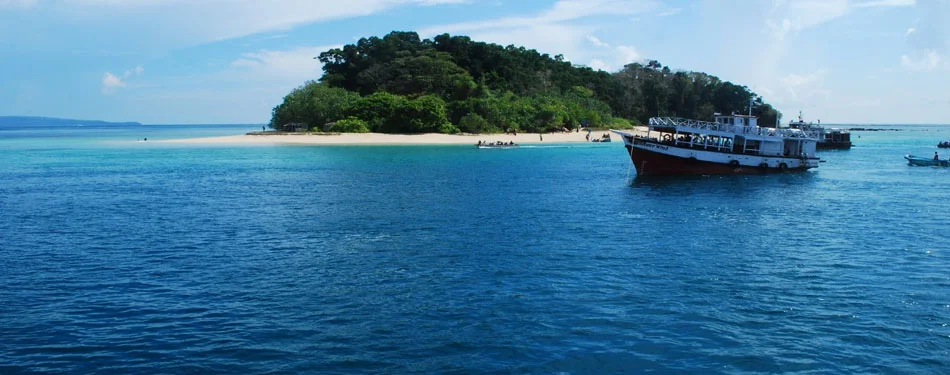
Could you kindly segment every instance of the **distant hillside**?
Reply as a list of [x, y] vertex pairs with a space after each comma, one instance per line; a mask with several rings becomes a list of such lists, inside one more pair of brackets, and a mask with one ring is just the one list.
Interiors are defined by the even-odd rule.
[[138, 126], [143, 124], [136, 122], [110, 122], [94, 120], [82, 120], [42, 117], [20, 116], [0, 116], [0, 126], [9, 127], [15, 126], [18, 127], [29, 127], [34, 126], [55, 127], [59, 126], [63, 127], [82, 126]]

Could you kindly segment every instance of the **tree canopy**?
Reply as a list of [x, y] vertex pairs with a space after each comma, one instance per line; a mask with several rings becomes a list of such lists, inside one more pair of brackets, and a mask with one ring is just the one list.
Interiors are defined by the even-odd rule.
[[416, 32], [395, 31], [382, 37], [363, 38], [355, 43], [323, 52], [317, 57], [324, 65], [319, 82], [309, 81], [286, 96], [283, 103], [274, 108], [270, 127], [279, 128], [288, 123], [304, 123], [310, 128], [322, 128], [325, 124], [346, 120], [338, 129], [394, 133], [456, 132], [485, 133], [504, 131], [548, 132], [580, 127], [621, 127], [646, 122], [652, 115], [708, 119], [715, 113], [747, 112], [751, 101], [753, 114], [758, 115], [762, 124], [772, 124], [780, 114], [749, 89], [704, 73], [671, 70], [654, 60], [645, 63], [631, 62], [618, 72], [610, 73], [572, 64], [559, 55], [551, 56], [532, 49], [473, 41], [467, 36], [438, 35], [431, 40], [420, 38]]

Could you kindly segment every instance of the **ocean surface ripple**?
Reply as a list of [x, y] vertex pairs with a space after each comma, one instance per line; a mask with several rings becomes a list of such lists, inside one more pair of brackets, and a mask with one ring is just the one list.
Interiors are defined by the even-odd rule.
[[[103, 141], [71, 143], [78, 135], [39, 140], [23, 136], [0, 140], [0, 358], [0, 373], [282, 374], [287, 373], [486, 373], [603, 374], [608, 373], [787, 374], [933, 374], [950, 372], [950, 285], [948, 169], [906, 166], [903, 153], [927, 154], [950, 130], [937, 127], [923, 131], [855, 133], [856, 148], [846, 152], [822, 152], [823, 166], [807, 173], [764, 176], [636, 179], [620, 144], [485, 150], [457, 146], [349, 147], [189, 147]], [[187, 133], [186, 127], [162, 131]]]

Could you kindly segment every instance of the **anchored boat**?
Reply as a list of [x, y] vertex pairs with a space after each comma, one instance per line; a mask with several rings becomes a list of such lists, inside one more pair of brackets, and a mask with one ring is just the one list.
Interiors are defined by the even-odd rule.
[[639, 175], [708, 175], [753, 174], [792, 171], [802, 171], [819, 166], [819, 159], [816, 155], [817, 133], [805, 131], [801, 129], [761, 127], [757, 125], [757, 117], [741, 115], [717, 115], [714, 122], [709, 122], [679, 118], [659, 117], [649, 119], [648, 133], [644, 136], [616, 130], [611, 130], [622, 137], [627, 151]]
[[790, 121], [789, 128], [800, 129], [806, 132], [817, 133], [818, 138], [818, 142], [816, 146], [817, 150], [828, 149], [850, 149], [852, 145], [849, 131], [838, 128], [825, 128], [810, 122], [806, 123], [803, 119], [802, 113], [800, 112], [797, 121]]

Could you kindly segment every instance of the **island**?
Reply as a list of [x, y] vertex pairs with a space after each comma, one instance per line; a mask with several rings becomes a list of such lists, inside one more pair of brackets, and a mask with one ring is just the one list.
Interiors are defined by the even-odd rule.
[[746, 113], [750, 110], [764, 124], [776, 124], [782, 115], [751, 90], [705, 73], [673, 70], [655, 60], [630, 63], [613, 73], [573, 64], [560, 55], [551, 56], [532, 49], [473, 41], [467, 36], [438, 35], [432, 39], [421, 39], [416, 32], [394, 31], [382, 37], [361, 38], [356, 43], [328, 50], [315, 57], [323, 63], [323, 75], [292, 90], [272, 111], [269, 127], [272, 131], [287, 132], [413, 134], [536, 134], [576, 132], [580, 129], [625, 129], [646, 123], [649, 117], [658, 115], [691, 118], [711, 118], [714, 113]]
[[21, 128], [30, 127], [63, 127], [86, 126], [142, 126], [142, 124], [137, 122], [111, 122], [96, 120], [84, 120], [44, 117], [27, 116], [0, 116], [0, 127], [17, 127]]

